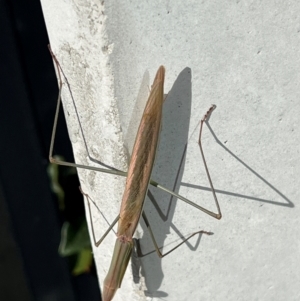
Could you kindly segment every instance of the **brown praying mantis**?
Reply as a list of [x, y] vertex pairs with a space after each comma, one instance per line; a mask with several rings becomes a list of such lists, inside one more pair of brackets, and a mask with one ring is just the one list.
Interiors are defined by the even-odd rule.
[[165, 68], [160, 66], [155, 77], [137, 133], [133, 149], [128, 171], [127, 173], [122, 171], [82, 165], [58, 160], [53, 157], [53, 150], [57, 125], [57, 121], [60, 107], [62, 86], [63, 84], [61, 75], [63, 75], [65, 81], [70, 89], [67, 79], [58, 61], [49, 46], [49, 49], [57, 69], [59, 84], [59, 92], [49, 154], [49, 159], [51, 163], [103, 172], [127, 177], [126, 183], [119, 214], [99, 241], [97, 242], [93, 226], [89, 196], [82, 192], [87, 198], [94, 244], [98, 247], [112, 228], [118, 222], [117, 238], [115, 244], [112, 261], [104, 283], [102, 297], [104, 301], [108, 301], [112, 300], [117, 290], [121, 285], [134, 245], [133, 240], [133, 236], [141, 216], [142, 216], [148, 229], [156, 251], [159, 257], [162, 258], [173, 251], [193, 236], [200, 233], [209, 234], [209, 232], [203, 231], [197, 231], [186, 238], [179, 244], [163, 255], [158, 246], [143, 208], [144, 202], [149, 184], [161, 189], [215, 218], [220, 220], [222, 216], [220, 208], [204, 156], [201, 139], [203, 124], [208, 118], [216, 106], [213, 104], [201, 120], [198, 143], [206, 172], [210, 185], [217, 209], [218, 214], [204, 208], [176, 193], [167, 189], [151, 179], [151, 174], [154, 163], [161, 128], [162, 110], [164, 99], [164, 95], [163, 91], [165, 74]]

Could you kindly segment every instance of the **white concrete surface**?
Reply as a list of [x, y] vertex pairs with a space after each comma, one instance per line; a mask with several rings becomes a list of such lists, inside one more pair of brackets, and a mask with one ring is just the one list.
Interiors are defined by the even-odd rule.
[[[90, 151], [93, 157], [119, 168], [126, 169], [127, 155], [131, 150], [137, 128], [152, 80], [159, 65], [163, 64], [166, 68], [165, 93], [169, 94], [165, 104], [160, 146], [152, 178], [172, 189], [186, 140], [188, 144], [187, 153], [175, 189], [186, 197], [215, 210], [197, 144], [200, 119], [212, 103], [218, 105], [209, 122], [211, 129], [205, 128], [203, 142], [208, 164], [224, 217], [218, 221], [179, 201], [174, 201], [168, 213], [169, 196], [150, 188], [160, 209], [168, 218], [164, 218], [147, 198], [145, 209], [159, 244], [166, 251], [180, 241], [180, 237], [202, 229], [214, 232], [212, 236], [195, 237], [161, 261], [154, 252], [129, 264], [123, 283], [113, 300], [300, 300], [300, 247], [298, 230], [300, 226], [299, 189], [300, 66], [300, 3], [296, 1], [277, 2], [269, 0], [265, 1], [104, 1], [103, 5], [95, 1], [42, 0], [50, 41], [70, 81]], [[81, 184], [97, 203], [110, 222], [117, 216], [125, 180], [116, 177], [80, 170]], [[70, 134], [77, 162], [89, 164], [72, 106], [69, 102], [68, 92], [63, 92]], [[109, 265], [115, 237], [111, 233], [99, 248], [94, 250], [101, 285]], [[153, 251], [153, 246], [142, 222], [136, 234], [140, 241], [144, 254]], [[98, 211], [94, 209], [94, 224], [100, 237], [107, 227]]]

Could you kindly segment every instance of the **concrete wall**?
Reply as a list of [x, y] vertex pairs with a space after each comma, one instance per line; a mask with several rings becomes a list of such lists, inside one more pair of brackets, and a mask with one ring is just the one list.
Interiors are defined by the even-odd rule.
[[[127, 270], [122, 286], [114, 300], [299, 300], [300, 265], [299, 238], [300, 214], [297, 202], [299, 195], [299, 135], [300, 4], [295, 1], [277, 3], [273, 1], [150, 1], [102, 1], [42, 1], [50, 41], [71, 85], [90, 153], [95, 158], [125, 171], [146, 99], [156, 71], [161, 64], [166, 67], [165, 93], [169, 95], [165, 102], [161, 141], [152, 178], [173, 189], [199, 204], [216, 211], [198, 147], [199, 121], [212, 103], [218, 105], [209, 122], [209, 127], [204, 128], [203, 143], [209, 169], [220, 202], [223, 218], [218, 221], [179, 201], [174, 201], [169, 209], [170, 197], [151, 188], [159, 210], [147, 198], [145, 210], [159, 244], [165, 252], [181, 241], [180, 237], [198, 230], [213, 231], [213, 236], [196, 236], [161, 261], [154, 252], [140, 259], [134, 259]], [[118, 213], [125, 182], [123, 178], [86, 171], [80, 171], [81, 186], [97, 204], [107, 219], [112, 222]], [[63, 95], [70, 135], [77, 163], [93, 164], [87, 157], [68, 90], [64, 87]], [[98, 248], [94, 250], [101, 285], [110, 262], [115, 236], [112, 232]], [[136, 233], [145, 254], [154, 250], [149, 235], [142, 221]], [[98, 237], [106, 230], [107, 224], [94, 207], [93, 220]], [[187, 151], [176, 183], [176, 177], [187, 141]]]

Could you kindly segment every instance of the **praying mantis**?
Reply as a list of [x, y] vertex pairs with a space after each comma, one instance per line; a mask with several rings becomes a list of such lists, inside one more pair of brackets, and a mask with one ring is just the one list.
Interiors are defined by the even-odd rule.
[[117, 236], [114, 249], [113, 256], [110, 267], [104, 282], [102, 297], [102, 301], [108, 301], [112, 300], [117, 290], [121, 285], [134, 245], [133, 240], [133, 236], [141, 216], [142, 216], [148, 229], [156, 251], [159, 257], [162, 258], [177, 248], [193, 236], [200, 233], [209, 234], [209, 232], [203, 231], [198, 231], [185, 238], [182, 242], [166, 253], [162, 254], [157, 244], [153, 233], [143, 208], [145, 198], [150, 184], [167, 192], [200, 210], [217, 219], [221, 219], [222, 215], [205, 159], [201, 142], [203, 124], [214, 110], [216, 106], [213, 104], [201, 120], [198, 144], [200, 149], [206, 172], [214, 198], [218, 213], [210, 211], [171, 191], [150, 179], [155, 157], [161, 128], [162, 110], [164, 99], [164, 95], [163, 91], [165, 75], [165, 68], [160, 65], [153, 82], [136, 137], [129, 166], [128, 173], [117, 170], [82, 165], [58, 160], [53, 157], [53, 151], [58, 117], [61, 99], [62, 82], [61, 73], [69, 86], [67, 79], [58, 61], [49, 46], [49, 49], [57, 69], [59, 81], [59, 92], [55, 117], [49, 153], [49, 159], [51, 163], [103, 172], [127, 177], [126, 183], [119, 214], [99, 241], [97, 242], [93, 226], [89, 196], [82, 191], [83, 195], [87, 198], [94, 243], [98, 247], [109, 232], [114, 226], [118, 222]]

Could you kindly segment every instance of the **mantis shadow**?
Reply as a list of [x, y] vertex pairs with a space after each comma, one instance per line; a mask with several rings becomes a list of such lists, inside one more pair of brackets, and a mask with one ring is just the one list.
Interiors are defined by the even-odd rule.
[[[184, 168], [188, 137], [191, 108], [191, 69], [185, 68], [178, 77], [169, 93], [164, 107], [163, 120], [163, 128], [155, 166], [151, 177], [178, 194], [180, 186], [185, 186], [193, 189], [211, 191], [211, 188], [182, 182]], [[172, 222], [176, 206], [177, 200], [163, 192], [154, 191], [151, 187], [148, 192], [148, 197], [145, 203], [144, 209], [149, 218], [154, 235], [159, 247], [166, 247], [165, 240], [171, 228], [178, 236], [178, 240], [182, 241], [185, 237], [177, 227]], [[169, 294], [158, 290], [162, 282], [164, 276], [161, 265], [161, 261], [157, 255], [152, 242], [149, 238], [147, 229], [144, 223], [140, 222], [145, 233], [136, 242], [138, 251], [143, 253], [143, 257], [140, 263], [138, 263], [137, 255], [133, 252], [132, 263], [132, 268], [135, 282], [139, 282], [139, 275], [138, 270], [141, 269], [141, 274], [145, 276], [145, 280], [147, 288], [146, 295], [153, 297], [165, 297]], [[290, 201], [288, 197], [281, 192], [265, 179], [261, 175], [239, 158], [220, 141], [207, 121], [206, 123], [207, 127], [217, 143], [236, 160], [240, 163], [279, 196], [284, 202], [280, 201], [241, 194], [216, 189], [215, 191], [218, 193], [285, 207], [293, 208], [295, 205]], [[188, 241], [184, 242], [191, 250], [195, 250], [199, 247], [202, 235], [199, 234], [196, 241], [193, 245]], [[157, 224], [158, 216], [162, 222]], [[151, 278], [151, 282], [147, 277]]]
[[[295, 207], [294, 203], [286, 196], [276, 188], [269, 182], [264, 178], [257, 172], [238, 157], [221, 142], [218, 138], [209, 124], [207, 122], [207, 126], [216, 142], [227, 152], [242, 165], [247, 169], [259, 179], [267, 186], [272, 190], [281, 198], [286, 202], [281, 202], [250, 196], [245, 195], [216, 189], [216, 193], [221, 193], [225, 195], [229, 195], [246, 199], [263, 202], [266, 203], [280, 206], [292, 208]], [[192, 187], [196, 189], [206, 190], [210, 190], [210, 188], [208, 188], [200, 186], [191, 185], [186, 183], [182, 183], [182, 186]]]
[[[185, 157], [187, 146], [191, 109], [192, 90], [191, 81], [191, 68], [185, 68], [179, 75], [176, 80], [165, 101], [163, 111], [163, 122], [159, 146], [154, 167], [151, 178], [178, 194], [183, 174], [185, 162]], [[144, 207], [144, 210], [148, 217], [156, 240], [159, 247], [166, 246], [164, 243], [170, 228], [178, 235], [180, 242], [185, 237], [178, 228], [172, 222], [176, 206], [177, 200], [173, 197], [164, 192], [150, 188], [148, 192]], [[144, 253], [140, 263], [135, 253], [133, 253], [132, 260], [132, 268], [135, 282], [139, 281], [139, 274], [138, 269], [141, 269], [141, 274], [145, 276], [146, 285], [148, 289], [145, 293], [150, 296], [163, 297], [168, 295], [166, 292], [158, 291], [163, 279], [163, 273], [161, 265], [161, 260], [157, 255], [150, 238], [146, 226], [142, 220], [141, 225], [144, 231], [142, 236], [136, 241], [138, 252]], [[196, 243], [193, 246], [189, 241], [185, 242], [191, 250], [196, 250], [200, 244], [201, 234], [198, 234]]]

